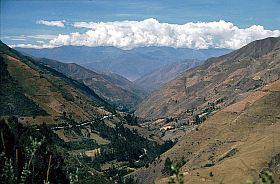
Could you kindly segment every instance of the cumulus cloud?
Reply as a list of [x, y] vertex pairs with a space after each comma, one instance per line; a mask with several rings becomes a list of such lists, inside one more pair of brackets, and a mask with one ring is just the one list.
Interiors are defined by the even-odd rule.
[[40, 20], [35, 23], [40, 24], [48, 26], [65, 27], [64, 26], [64, 25], [66, 21], [65, 20], [53, 21]]
[[145, 46], [165, 46], [179, 48], [193, 48], [197, 49], [216, 48], [224, 48], [237, 49], [247, 44], [252, 41], [263, 38], [280, 36], [280, 30], [268, 30], [259, 25], [253, 25], [247, 28], [240, 28], [230, 22], [223, 21], [223, 20], [211, 22], [199, 22], [195, 23], [191, 22], [184, 24], [177, 24], [161, 23], [155, 19], [151, 18], [141, 21], [126, 21], [104, 22], [76, 22], [72, 25], [77, 28], [89, 29], [84, 32], [78, 32], [67, 34], [60, 34], [49, 41], [49, 43], [44, 46], [52, 47], [56, 47], [64, 45], [89, 46], [114, 46], [119, 48], [128, 49]]

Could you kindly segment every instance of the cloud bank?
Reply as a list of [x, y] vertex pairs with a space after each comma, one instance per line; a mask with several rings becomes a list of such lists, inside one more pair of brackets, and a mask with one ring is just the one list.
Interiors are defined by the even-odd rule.
[[[113, 46], [124, 49], [130, 49], [135, 47], [150, 46], [163, 46], [179, 48], [192, 48], [196, 49], [217, 48], [224, 48], [237, 49], [255, 40], [270, 37], [275, 37], [280, 36], [280, 30], [268, 30], [259, 25], [253, 25], [247, 28], [240, 28], [232, 23], [221, 20], [212, 22], [199, 22], [195, 23], [191, 22], [181, 25], [177, 24], [161, 23], [155, 19], [152, 18], [141, 21], [126, 21], [104, 22], [76, 22], [71, 25], [79, 30], [81, 27], [84, 32], [76, 32], [68, 34], [60, 34], [45, 44], [40, 46], [37, 45], [33, 47], [40, 48], [46, 47], [48, 48], [66, 45], [85, 46], [95, 47], [96, 46]], [[56, 25], [60, 25], [57, 22]]]
[[40, 24], [48, 26], [63, 27], [64, 27], [64, 23], [67, 22], [65, 20], [57, 21], [52, 21], [40, 20], [35, 23]]

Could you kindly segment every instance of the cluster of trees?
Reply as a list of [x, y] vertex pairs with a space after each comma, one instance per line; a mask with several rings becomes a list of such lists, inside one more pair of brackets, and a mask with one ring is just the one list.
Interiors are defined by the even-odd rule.
[[[42, 183], [46, 184], [53, 183], [72, 183], [79, 184], [77, 183], [89, 184], [93, 183], [100, 184], [113, 184], [113, 181], [110, 180], [104, 175], [97, 173], [93, 175], [89, 173], [89, 168], [83, 165], [74, 157], [69, 154], [68, 150], [70, 150], [81, 146], [75, 143], [66, 143], [59, 138], [50, 128], [45, 125], [34, 127], [23, 126], [15, 117], [10, 117], [8, 121], [0, 120], [0, 183], [4, 182], [6, 184], [25, 184]], [[92, 142], [82, 141], [82, 146], [92, 146]]]
[[173, 161], [168, 157], [167, 157], [164, 164], [164, 167], [161, 172], [162, 172], [163, 175], [168, 176], [175, 176], [169, 178], [168, 184], [183, 184], [184, 182], [183, 173], [182, 175], [181, 170], [182, 166], [186, 164], [188, 162], [186, 161], [185, 161], [184, 157], [183, 157], [178, 160]]
[[100, 156], [96, 160], [100, 159], [101, 162], [104, 162], [112, 160], [123, 161], [138, 161], [142, 154], [141, 160], [145, 160], [145, 163], [150, 162], [160, 154], [168, 149], [173, 146], [173, 141], [167, 141], [164, 145], [160, 145], [153, 141], [148, 140], [140, 135], [136, 131], [132, 131], [129, 129], [124, 127], [122, 123], [117, 124], [115, 128], [111, 128], [104, 123], [100, 122], [92, 125], [92, 129], [99, 132], [101, 137], [103, 137], [111, 141], [111, 143], [102, 147], [101, 148], [101, 152]]
[[[152, 162], [154, 159], [165, 151], [171, 148], [175, 144], [171, 141], [168, 141], [161, 145], [153, 141], [148, 140], [143, 137], [136, 132], [124, 127], [122, 123], [117, 124], [115, 128], [109, 127], [105, 123], [101, 122], [97, 122], [91, 126], [93, 131], [99, 132], [100, 136], [110, 140], [109, 144], [101, 146], [101, 152], [93, 160], [85, 158], [85, 161], [98, 170], [101, 170], [101, 165], [109, 162], [115, 160], [119, 162], [128, 162], [127, 166], [135, 168], [144, 166]], [[128, 174], [126, 170], [121, 169], [113, 167], [106, 172], [109, 176], [115, 179], [121, 179], [122, 176]]]
[[138, 117], [133, 114], [132, 115], [130, 114], [126, 114], [128, 115], [124, 116], [124, 118], [127, 122], [129, 125], [133, 125], [138, 126], [139, 125], [138, 118]]

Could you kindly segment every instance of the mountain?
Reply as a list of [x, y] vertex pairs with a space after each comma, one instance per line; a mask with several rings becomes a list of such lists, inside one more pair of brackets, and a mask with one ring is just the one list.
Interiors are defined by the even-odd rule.
[[141, 77], [134, 81], [134, 85], [135, 84], [141, 87], [147, 91], [150, 92], [155, 90], [162, 86], [164, 84], [175, 78], [182, 73], [188, 69], [192, 68], [200, 64], [202, 62], [198, 60], [186, 60], [179, 62], [166, 65], [165, 65]]
[[83, 83], [89, 87], [94, 91], [101, 97], [112, 104], [119, 109], [133, 109], [143, 98], [146, 94], [142, 89], [135, 85], [130, 81], [123, 77], [119, 75], [110, 73], [102, 74], [97, 73], [91, 70], [85, 68], [77, 64], [71, 63], [63, 63], [53, 60], [43, 58], [38, 60], [39, 62], [62, 73], [67, 76], [75, 80], [79, 81]]
[[[62, 64], [58, 62], [45, 59], [35, 59], [24, 55], [0, 42], [0, 125], [1, 139], [0, 150], [1, 154], [0, 161], [2, 167], [0, 171], [0, 181], [7, 183], [71, 183], [74, 179], [76, 183], [92, 183], [101, 184], [124, 183], [124, 180], [129, 180], [125, 183], [132, 183], [133, 178], [124, 179], [125, 175], [152, 162], [161, 154], [175, 145], [172, 141], [164, 141], [146, 129], [140, 127], [136, 116], [125, 113], [118, 113], [113, 107], [86, 85], [65, 75], [50, 67], [50, 63], [66, 73], [71, 71], [73, 77], [91, 76], [96, 74], [77, 65], [69, 64]], [[97, 79], [102, 80], [98, 85], [104, 85], [114, 79], [116, 84], [133, 88], [122, 77], [111, 74], [112, 78], [98, 74]]]
[[23, 116], [26, 122], [49, 123], [53, 123], [61, 121], [68, 115], [77, 121], [86, 121], [91, 119], [97, 115], [102, 114], [98, 111], [103, 111], [114, 112], [113, 108], [104, 100], [98, 96], [95, 92], [85, 85], [67, 77], [59, 72], [40, 63], [29, 57], [24, 56], [18, 52], [8, 47], [1, 42], [0, 44], [1, 64], [1, 105], [8, 108], [1, 108], [0, 116], [9, 115], [14, 115]]
[[269, 38], [262, 40], [255, 41], [237, 50], [225, 55], [215, 58], [210, 58], [203, 64], [187, 71], [175, 79], [169, 82], [146, 98], [137, 108], [136, 113], [139, 116], [144, 118], [153, 119], [170, 116], [181, 117], [186, 117], [189, 111], [205, 111], [209, 104], [216, 104], [220, 108], [233, 103], [238, 99], [246, 97], [252, 92], [271, 82], [278, 80], [280, 77], [280, 63], [278, 55], [280, 51], [280, 37], [276, 38]]
[[113, 47], [96, 47], [74, 46], [61, 46], [63, 47], [41, 49], [21, 48], [15, 48], [19, 51], [33, 56], [42, 58], [42, 57], [56, 60], [68, 63], [75, 63], [90, 68], [99, 73], [104, 72], [110, 72], [118, 74], [132, 81], [164, 65], [181, 61], [187, 59], [195, 59], [204, 60], [210, 57], [219, 56], [229, 52], [229, 49], [201, 49], [199, 50], [183, 48], [159, 47], [142, 47], [129, 50], [124, 50]]
[[[163, 172], [167, 158], [173, 161], [184, 159], [185, 163], [181, 169], [185, 183], [195, 184], [198, 183], [247, 183], [258, 183], [259, 177], [267, 171], [273, 172], [275, 183], [279, 183], [280, 171], [279, 169], [280, 159], [280, 80], [279, 79], [249, 94], [247, 97], [228, 106], [216, 113], [200, 125], [195, 126], [191, 131], [186, 134], [177, 142], [175, 146], [160, 156], [158, 160], [154, 163], [133, 173], [139, 180], [139, 182], [147, 184], [154, 183], [163, 184], [168, 182], [168, 175]], [[280, 54], [279, 49], [278, 52], [273, 52], [267, 55], [273, 54], [279, 63]]]

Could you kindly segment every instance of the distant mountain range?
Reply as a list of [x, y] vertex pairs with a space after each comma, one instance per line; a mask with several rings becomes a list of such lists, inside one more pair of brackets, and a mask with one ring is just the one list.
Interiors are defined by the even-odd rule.
[[187, 59], [193, 59], [204, 60], [210, 57], [216, 57], [230, 52], [232, 50], [226, 49], [202, 49], [198, 50], [185, 48], [157, 47], [142, 47], [129, 50], [124, 50], [113, 47], [97, 47], [75, 46], [61, 46], [63, 47], [41, 49], [23, 48], [15, 48], [16, 50], [33, 56], [42, 58], [43, 57], [56, 60], [67, 63], [75, 63], [86, 67], [92, 69], [97, 72], [112, 72], [123, 76], [132, 81], [137, 79], [146, 74], [165, 65], [178, 62]]

